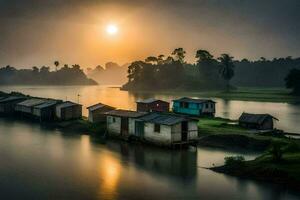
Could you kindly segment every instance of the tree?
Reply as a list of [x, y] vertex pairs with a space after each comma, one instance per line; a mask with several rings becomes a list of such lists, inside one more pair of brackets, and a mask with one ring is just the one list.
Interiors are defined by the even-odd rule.
[[266, 62], [267, 61], [265, 57], [260, 57], [260, 59], [262, 62]]
[[50, 68], [45, 66], [43, 66], [40, 68], [40, 72], [43, 74], [46, 74], [50, 72]]
[[172, 55], [174, 55], [176, 59], [177, 60], [181, 62], [182, 63], [184, 63], [184, 60], [186, 52], [183, 48], [176, 48], [172, 53]]
[[33, 73], [36, 73], [34, 74], [39, 73], [39, 68], [35, 66], [33, 67], [32, 68]]
[[226, 82], [226, 90], [229, 91], [230, 87], [230, 80], [233, 78], [234, 74], [234, 66], [235, 68], [233, 61], [233, 57], [228, 54], [223, 54], [217, 59], [220, 60], [220, 67], [221, 65], [220, 73], [222, 77]]
[[145, 61], [147, 63], [158, 64], [158, 58], [154, 56], [150, 56], [146, 58]]
[[220, 79], [218, 75], [219, 71], [217, 62], [210, 53], [206, 50], [201, 49], [197, 51], [196, 54], [195, 58], [197, 59], [197, 66], [199, 74], [199, 78], [198, 76], [199, 82], [199, 86], [202, 87], [209, 87], [220, 84], [219, 83]]
[[170, 64], [174, 62], [174, 61], [173, 57], [169, 56], [168, 56], [166, 60], [163, 62], [166, 64]]
[[211, 55], [207, 50], [203, 50], [201, 49], [196, 52], [197, 63], [206, 62], [211, 62], [213, 59], [213, 55]]
[[142, 67], [144, 63], [145, 62], [140, 61], [136, 61], [132, 63], [131, 63], [128, 68], [128, 76], [127, 76], [129, 80], [129, 82], [138, 82], [140, 79], [141, 75]]
[[293, 94], [298, 95], [300, 95], [300, 70], [298, 69], [292, 69], [286, 77], [285, 79], [286, 87], [293, 90]]
[[61, 69], [68, 70], [69, 68], [68, 64], [64, 64], [63, 68]]
[[57, 69], [60, 63], [58, 62], [60, 61], [56, 61], [54, 62], [55, 68], [56, 72], [57, 70]]
[[274, 161], [279, 162], [282, 160], [283, 152], [281, 148], [281, 145], [277, 143], [273, 143], [270, 152], [272, 156]]
[[73, 67], [72, 68], [76, 70], [80, 70], [80, 65], [79, 64], [75, 64], [71, 66]]
[[163, 64], [164, 62], [164, 58], [165, 56], [161, 54], [161, 56], [160, 54], [157, 58], [157, 63], [159, 64]]

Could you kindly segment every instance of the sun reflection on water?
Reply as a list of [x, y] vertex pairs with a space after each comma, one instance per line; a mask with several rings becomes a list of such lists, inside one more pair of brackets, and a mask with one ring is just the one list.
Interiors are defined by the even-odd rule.
[[118, 193], [117, 195], [119, 180], [120, 180], [121, 172], [121, 166], [118, 160], [115, 158], [108, 152], [106, 153], [101, 155], [101, 159], [99, 159], [98, 168], [100, 182], [100, 186], [99, 191], [101, 193], [99, 196], [103, 197], [103, 196], [108, 199], [117, 199]]

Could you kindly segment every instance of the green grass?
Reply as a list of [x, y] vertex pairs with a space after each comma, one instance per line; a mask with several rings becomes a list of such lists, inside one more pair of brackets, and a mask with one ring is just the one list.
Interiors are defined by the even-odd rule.
[[297, 97], [290, 95], [291, 91], [284, 88], [238, 88], [235, 90], [233, 90], [229, 92], [220, 92], [215, 94], [214, 96], [226, 99], [247, 100], [259, 101], [280, 102], [291, 102], [299, 100]]
[[198, 141], [199, 145], [215, 147], [227, 149], [244, 149], [258, 151], [263, 151], [267, 149], [273, 143], [277, 143], [281, 145], [286, 145], [290, 143], [290, 140], [281, 135], [273, 134], [267, 134], [263, 135], [258, 132], [252, 131], [248, 129], [239, 126], [236, 121], [231, 120], [222, 118], [200, 118], [198, 123], [199, 133], [199, 139]]
[[233, 120], [221, 118], [201, 118], [198, 123], [199, 133], [200, 136], [212, 134], [225, 134], [223, 133], [232, 134], [240, 134], [249, 133], [249, 130], [248, 130], [237, 125], [231, 124], [228, 123], [236, 123], [238, 122]]
[[296, 140], [290, 140], [290, 142], [280, 147], [282, 153], [282, 157], [279, 161], [274, 159], [273, 155], [271, 151], [267, 151], [263, 154], [255, 159], [250, 161], [232, 162], [223, 166], [211, 168], [212, 170], [228, 174], [235, 176], [266, 181], [284, 184], [295, 188], [300, 189], [300, 141]]
[[[282, 161], [278, 162], [274, 162], [271, 155], [266, 155], [259, 157], [253, 161], [249, 161], [245, 162], [244, 172], [248, 172], [257, 173], [263, 178], [264, 176], [268, 176], [267, 178], [271, 178], [270, 176], [278, 174], [278, 179], [288, 179], [285, 181], [290, 181], [294, 180], [300, 184], [300, 152], [298, 153], [284, 153]], [[279, 177], [281, 176], [286, 176], [284, 177]]]

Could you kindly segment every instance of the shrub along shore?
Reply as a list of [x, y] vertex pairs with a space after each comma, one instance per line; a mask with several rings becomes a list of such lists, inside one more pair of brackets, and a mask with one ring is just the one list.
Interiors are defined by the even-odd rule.
[[245, 161], [243, 157], [231, 157], [225, 158], [225, 165], [209, 168], [213, 171], [243, 178], [265, 181], [286, 185], [293, 188], [300, 189], [300, 140], [287, 137], [283, 132], [277, 131], [265, 133], [254, 132], [240, 127], [234, 124], [234, 121], [220, 118], [207, 118], [199, 121], [199, 138], [198, 145], [201, 145], [215, 147], [226, 149], [242, 149], [253, 150], [263, 152], [260, 156], [253, 160]]

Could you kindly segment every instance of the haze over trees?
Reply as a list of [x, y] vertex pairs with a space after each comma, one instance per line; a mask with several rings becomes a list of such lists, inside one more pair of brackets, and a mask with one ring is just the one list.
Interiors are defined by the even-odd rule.
[[285, 87], [285, 78], [291, 69], [295, 68], [300, 69], [300, 58], [294, 58], [290, 57], [282, 58], [275, 58], [271, 60], [261, 57], [259, 60], [251, 61], [247, 59], [237, 60], [234, 61], [235, 66], [235, 75], [232, 79], [232, 84], [236, 86], [257, 87]]
[[87, 76], [92, 79], [97, 81], [99, 84], [108, 85], [121, 85], [127, 82], [127, 72], [128, 64], [125, 64], [121, 66], [116, 63], [112, 62], [109, 62], [105, 64], [105, 68], [99, 65], [94, 68], [95, 69], [89, 68], [87, 70]]
[[88, 78], [80, 68], [79, 64], [75, 64], [70, 67], [66, 63], [61, 69], [57, 69], [59, 62], [55, 60], [56, 71], [50, 71], [50, 67], [46, 66], [43, 66], [39, 68], [35, 66], [30, 69], [17, 69], [8, 65], [7, 67], [0, 68], [0, 85], [98, 85], [94, 80]]

